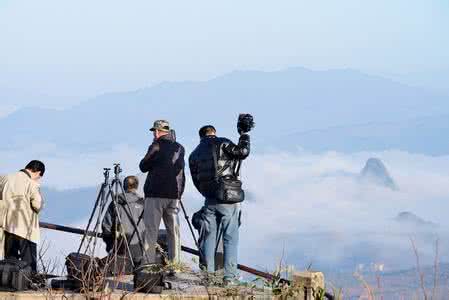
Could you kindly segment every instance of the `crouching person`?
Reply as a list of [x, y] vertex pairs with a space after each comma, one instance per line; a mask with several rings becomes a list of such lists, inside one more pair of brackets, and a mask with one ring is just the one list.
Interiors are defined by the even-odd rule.
[[[129, 253], [135, 266], [140, 265], [143, 254], [142, 245], [145, 227], [143, 220], [144, 200], [137, 192], [139, 182], [137, 176], [129, 176], [124, 179], [124, 184], [125, 194], [118, 195], [118, 206], [111, 202], [103, 219], [102, 224], [103, 239], [106, 245], [106, 252], [121, 255], [126, 255]], [[113, 253], [115, 248], [118, 253]]]
[[29, 263], [33, 271], [37, 272], [37, 244], [40, 239], [39, 216], [43, 203], [40, 191], [40, 186], [39, 182], [45, 171], [45, 166], [41, 161], [33, 160], [23, 169], [18, 172], [8, 175], [3, 179], [2, 198], [6, 205], [6, 213], [4, 227], [5, 251], [4, 255], [6, 259], [15, 258]]

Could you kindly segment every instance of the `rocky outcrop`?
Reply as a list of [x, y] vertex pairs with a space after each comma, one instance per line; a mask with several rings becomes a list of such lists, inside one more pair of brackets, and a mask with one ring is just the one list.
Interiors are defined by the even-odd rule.
[[400, 213], [396, 216], [395, 220], [400, 223], [406, 225], [410, 225], [422, 228], [433, 228], [437, 226], [434, 222], [427, 221], [423, 219], [411, 212], [405, 211]]
[[377, 158], [369, 158], [366, 163], [364, 167], [360, 173], [359, 178], [361, 181], [371, 183], [385, 187], [394, 190], [399, 190], [395, 182], [389, 173], [383, 162]]

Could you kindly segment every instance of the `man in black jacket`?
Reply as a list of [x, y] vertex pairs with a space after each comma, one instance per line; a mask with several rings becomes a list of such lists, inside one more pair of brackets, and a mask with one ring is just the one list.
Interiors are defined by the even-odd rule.
[[156, 263], [155, 250], [161, 219], [163, 219], [167, 231], [168, 249], [168, 255], [169, 259], [176, 262], [180, 260], [180, 235], [178, 214], [180, 205], [180, 200], [184, 190], [185, 182], [185, 178], [184, 169], [185, 165], [184, 158], [185, 151], [182, 145], [176, 142], [170, 132], [170, 127], [168, 122], [164, 120], [156, 120], [151, 130], [154, 134], [154, 142], [150, 145], [147, 153], [140, 163], [139, 167], [142, 172], [148, 172], [147, 178], [144, 187], [145, 198], [144, 221], [146, 229], [145, 240], [145, 246], [147, 253], [147, 263]]
[[[231, 177], [235, 178], [238, 177], [237, 171], [239, 162], [249, 156], [250, 150], [250, 139], [249, 135], [242, 132], [241, 133], [238, 145], [225, 138], [217, 137], [215, 128], [211, 125], [207, 125], [199, 129], [200, 143], [192, 153], [189, 158], [190, 171], [194, 185], [205, 198], [205, 204], [202, 210], [203, 227], [204, 236], [202, 237], [201, 252], [208, 272], [214, 272], [215, 264], [215, 252], [218, 234], [222, 234], [224, 250], [224, 283], [233, 283], [238, 277], [237, 266], [240, 212], [240, 203], [230, 204], [226, 204], [217, 199], [217, 194], [220, 188], [218, 183], [219, 178]], [[217, 231], [221, 228], [220, 232]]]

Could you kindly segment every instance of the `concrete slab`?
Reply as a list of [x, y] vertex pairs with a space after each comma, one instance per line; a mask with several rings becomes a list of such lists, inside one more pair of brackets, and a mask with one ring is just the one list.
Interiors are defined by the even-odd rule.
[[[224, 288], [214, 286], [210, 287], [203, 284], [204, 281], [199, 273], [191, 272], [178, 273], [174, 276], [165, 277], [164, 281], [170, 285], [171, 289], [164, 289], [162, 294], [152, 294], [134, 293], [132, 276], [121, 276], [119, 282], [109, 279], [107, 286], [106, 291], [99, 293], [81, 294], [68, 291], [50, 289], [43, 291], [31, 291], [14, 293], [0, 292], [0, 300], [75, 300], [98, 299], [120, 300], [125, 299], [141, 300], [160, 299], [244, 299], [272, 299], [271, 291], [242, 286]], [[114, 291], [110, 290], [114, 287]]]
[[225, 291], [214, 291], [209, 294], [178, 294], [174, 293], [152, 294], [147, 294], [127, 292], [116, 292], [91, 294], [78, 294], [66, 292], [54, 292], [50, 291], [46, 292], [28, 292], [12, 293], [0, 292], [0, 299], [3, 300], [75, 300], [98, 299], [118, 300], [127, 299], [137, 300], [170, 299], [174, 300], [179, 299], [187, 300], [188, 299], [241, 299], [273, 299], [273, 297], [265, 294], [254, 294], [250, 295], [244, 294], [235, 294], [232, 292], [228, 293]]

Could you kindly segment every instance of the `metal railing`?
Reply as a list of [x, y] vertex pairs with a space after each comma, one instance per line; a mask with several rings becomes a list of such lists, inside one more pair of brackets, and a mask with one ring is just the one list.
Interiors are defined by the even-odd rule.
[[[87, 232], [83, 229], [44, 222], [40, 222], [40, 227], [42, 228], [81, 235], [96, 236], [101, 238], [105, 235], [102, 233], [97, 233], [89, 231]], [[242, 264], [238, 264], [237, 267], [240, 270], [251, 274], [257, 276], [264, 278], [268, 280], [272, 280], [275, 278], [272, 274], [258, 270]], [[199, 251], [185, 246], [181, 246], [181, 250], [185, 252], [196, 256], [200, 255]], [[330, 300], [334, 300], [334, 296], [326, 292], [325, 297]], [[282, 279], [279, 281], [289, 284], [291, 283], [288, 279]], [[165, 244], [161, 246], [166, 246]]]

